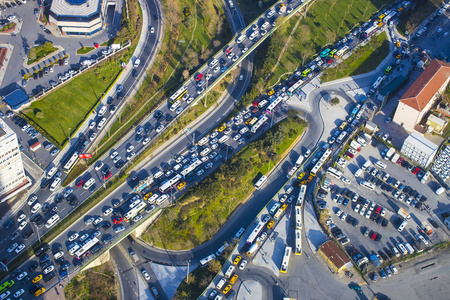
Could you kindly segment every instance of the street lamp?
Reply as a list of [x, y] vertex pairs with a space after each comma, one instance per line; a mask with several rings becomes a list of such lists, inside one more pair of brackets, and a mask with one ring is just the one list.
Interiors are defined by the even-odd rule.
[[186, 282], [188, 285], [189, 277], [189, 268], [191, 260], [188, 260], [187, 263], [188, 263], [187, 274], [187, 278]]
[[69, 144], [70, 142], [70, 132], [71, 128], [68, 128], [68, 134]]

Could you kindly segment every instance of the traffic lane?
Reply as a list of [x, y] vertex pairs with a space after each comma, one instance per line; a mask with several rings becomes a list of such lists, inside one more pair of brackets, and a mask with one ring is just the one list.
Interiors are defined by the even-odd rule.
[[132, 265], [127, 258], [125, 253], [118, 246], [114, 246], [110, 251], [111, 257], [116, 265], [119, 272], [118, 276], [121, 276], [121, 280], [123, 292], [126, 300], [131, 299], [137, 299], [139, 295], [138, 291], [138, 287], [137, 285], [138, 281], [136, 272]]

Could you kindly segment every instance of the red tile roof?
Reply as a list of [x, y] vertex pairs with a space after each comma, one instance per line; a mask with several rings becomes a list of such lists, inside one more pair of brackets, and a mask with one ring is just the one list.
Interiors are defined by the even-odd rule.
[[433, 97], [447, 80], [450, 76], [450, 64], [434, 59], [426, 69], [422, 73], [411, 86], [404, 94], [399, 101], [405, 104], [418, 111], [422, 111]]
[[333, 241], [329, 240], [323, 244], [319, 247], [320, 251], [332, 262], [337, 269], [341, 268], [346, 264], [350, 262], [350, 260], [346, 255]]

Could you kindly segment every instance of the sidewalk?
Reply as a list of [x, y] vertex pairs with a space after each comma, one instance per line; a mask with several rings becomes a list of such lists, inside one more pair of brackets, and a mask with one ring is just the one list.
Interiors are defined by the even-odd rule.
[[318, 249], [328, 238], [326, 234], [322, 230], [320, 226], [316, 217], [313, 205], [311, 201], [315, 201], [312, 199], [310, 202], [310, 196], [307, 196], [309, 201], [305, 201], [304, 216], [305, 233], [307, 238], [308, 244], [315, 255]]
[[7, 52], [4, 61], [5, 63], [1, 66], [0, 71], [0, 86], [2, 82], [9, 64], [10, 59], [14, 48], [14, 46], [8, 43], [0, 43], [0, 48], [6, 48], [7, 50]]

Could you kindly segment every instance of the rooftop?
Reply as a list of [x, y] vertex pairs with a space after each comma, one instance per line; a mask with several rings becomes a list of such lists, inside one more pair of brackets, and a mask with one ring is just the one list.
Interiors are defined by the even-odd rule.
[[450, 76], [450, 65], [444, 62], [434, 59], [399, 100], [400, 101], [418, 111], [422, 111], [438, 91], [446, 82]]
[[53, 0], [51, 6], [51, 11], [58, 16], [87, 18], [94, 14], [99, 12], [102, 0]]
[[21, 89], [17, 89], [5, 96], [3, 100], [5, 103], [11, 107], [11, 109], [15, 110], [19, 108], [24, 104], [28, 103], [30, 100], [28, 95]]
[[338, 269], [342, 268], [345, 265], [350, 262], [350, 260], [346, 255], [333, 241], [329, 240], [328, 241], [321, 245], [319, 249]]
[[417, 149], [426, 154], [431, 155], [438, 149], [438, 145], [435, 144], [418, 133], [414, 132], [413, 132], [405, 139], [405, 143], [407, 143], [411, 144]]

